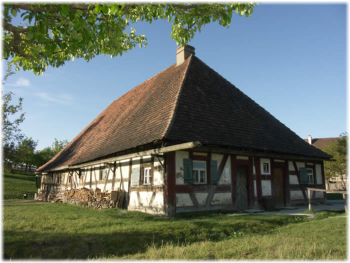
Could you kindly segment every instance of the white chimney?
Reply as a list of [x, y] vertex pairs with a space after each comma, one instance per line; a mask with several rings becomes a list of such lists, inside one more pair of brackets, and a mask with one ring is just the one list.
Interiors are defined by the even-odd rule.
[[311, 146], [312, 144], [312, 138], [310, 134], [308, 137], [308, 141]]
[[181, 65], [192, 53], [194, 56], [195, 52], [194, 53], [195, 48], [193, 47], [188, 45], [186, 46], [180, 46], [176, 49], [177, 53], [176, 52], [177, 62], [177, 66]]

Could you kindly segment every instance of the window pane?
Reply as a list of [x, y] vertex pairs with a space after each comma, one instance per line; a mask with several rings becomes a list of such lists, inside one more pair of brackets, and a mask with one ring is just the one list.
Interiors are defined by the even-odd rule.
[[202, 161], [193, 161], [193, 168], [200, 168], [205, 169], [206, 167], [206, 162]]
[[263, 165], [264, 169], [264, 173], [268, 173], [269, 171], [269, 167], [268, 163], [264, 163]]
[[198, 177], [198, 172], [199, 171], [195, 170], [193, 172], [193, 178], [194, 182], [199, 182]]
[[200, 182], [203, 183], [205, 182], [205, 171], [200, 171]]

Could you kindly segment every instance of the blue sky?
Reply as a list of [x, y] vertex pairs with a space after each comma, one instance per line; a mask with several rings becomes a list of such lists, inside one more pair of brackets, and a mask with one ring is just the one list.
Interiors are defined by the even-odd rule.
[[[346, 131], [346, 83], [346, 4], [331, 5], [325, 4], [260, 4], [249, 19], [234, 14], [231, 25], [228, 29], [213, 23], [204, 27], [189, 44], [195, 47], [196, 56], [250, 97], [303, 139], [310, 135], [315, 138], [326, 137], [336, 137]], [[36, 76], [30, 71], [20, 71], [9, 78], [3, 88], [5, 92], [12, 91], [16, 94], [13, 101], [19, 97], [23, 97], [23, 107], [27, 117], [20, 127], [25, 135], [38, 141], [38, 150], [51, 145], [55, 138], [70, 141], [113, 101], [135, 87], [176, 62], [176, 41], [170, 38], [171, 24], [165, 21], [157, 21], [150, 24], [137, 22], [134, 26], [138, 33], [147, 35], [148, 45], [145, 49], [137, 47], [120, 57], [99, 56], [89, 62], [78, 59], [59, 68], [50, 68], [41, 76]], [[7, 64], [3, 62], [3, 73]]]

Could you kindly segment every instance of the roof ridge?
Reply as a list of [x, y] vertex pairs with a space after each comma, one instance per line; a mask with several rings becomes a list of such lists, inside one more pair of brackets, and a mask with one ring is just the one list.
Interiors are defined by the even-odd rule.
[[193, 59], [193, 54], [191, 54], [189, 58], [188, 57], [189, 61], [186, 69], [181, 84], [181, 86], [178, 93], [176, 98], [176, 102], [173, 109], [173, 113], [170, 119], [169, 120], [168, 124], [162, 137], [162, 139], [166, 138], [168, 135], [174, 122], [176, 111], [177, 108], [179, 103], [179, 99], [181, 94], [181, 92], [183, 89], [184, 84], [188, 74], [189, 68]]

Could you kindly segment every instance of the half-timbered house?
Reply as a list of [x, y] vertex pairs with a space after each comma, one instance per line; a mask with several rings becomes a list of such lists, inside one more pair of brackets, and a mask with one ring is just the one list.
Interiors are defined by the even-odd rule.
[[[113, 102], [55, 157], [36, 171], [41, 177], [40, 193], [84, 188], [99, 189], [103, 192], [111, 192], [118, 188], [126, 191], [125, 208], [134, 211], [140, 211], [153, 214], [172, 215], [183, 212], [211, 210], [244, 210], [250, 208], [263, 208], [263, 198], [275, 198], [277, 206], [286, 206], [307, 202], [306, 186], [325, 188], [323, 161], [332, 157], [307, 143], [250, 98], [195, 56], [193, 47], [187, 46], [177, 48], [176, 63], [133, 89]], [[313, 201], [325, 202], [324, 193], [314, 192]]]

